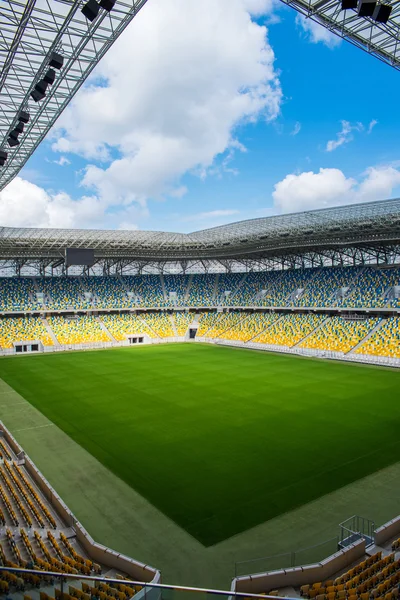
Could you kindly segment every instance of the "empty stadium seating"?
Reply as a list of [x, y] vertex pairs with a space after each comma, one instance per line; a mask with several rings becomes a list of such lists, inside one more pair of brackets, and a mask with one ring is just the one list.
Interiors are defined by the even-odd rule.
[[63, 345], [80, 344], [94, 342], [110, 342], [111, 338], [107, 334], [102, 328], [98, 320], [94, 316], [85, 315], [72, 318], [53, 316], [48, 318], [48, 322], [54, 333], [59, 343]]
[[400, 358], [400, 317], [393, 317], [381, 322], [382, 323], [381, 327], [376, 330], [369, 339], [364, 342], [355, 352], [359, 354], [366, 354], [374, 356], [381, 356], [393, 358]]
[[[78, 538], [73, 528], [69, 526], [71, 514], [63, 509], [59, 513], [60, 505], [53, 502], [51, 490], [43, 479], [32, 474], [32, 465], [28, 468], [22, 452], [9, 444], [2, 428], [0, 439], [1, 458], [0, 465], [0, 566], [8, 568], [0, 573], [0, 595], [8, 594], [17, 600], [48, 600], [55, 598], [62, 600], [76, 598], [91, 600], [83, 594], [85, 589], [79, 578], [69, 581], [73, 584], [69, 589], [71, 596], [67, 594], [62, 595], [60, 589], [60, 579], [56, 579], [53, 574], [88, 576], [102, 575], [103, 570], [109, 571], [110, 567], [107, 562], [100, 564], [90, 556], [90, 545], [81, 545], [82, 537]], [[107, 592], [108, 596], [103, 600], [128, 600], [143, 587], [138, 585], [131, 588], [124, 584], [125, 573], [118, 570], [116, 552], [112, 560], [114, 576], [122, 582], [97, 584], [93, 597], [99, 600], [104, 598], [99, 593]], [[8, 569], [28, 569], [35, 572], [13, 572]], [[105, 549], [104, 556], [106, 560], [110, 549]], [[68, 586], [64, 578], [64, 590], [68, 590]], [[126, 563], [121, 560], [121, 567]]]
[[374, 318], [370, 318], [363, 320], [347, 320], [339, 316], [333, 316], [325, 321], [313, 334], [300, 344], [300, 347], [341, 352], [346, 353], [351, 350], [373, 330], [380, 319]]
[[175, 337], [172, 320], [169, 314], [163, 313], [143, 313], [141, 317], [148, 327], [158, 336], [162, 338], [171, 337]]
[[36, 299], [36, 289], [32, 278], [0, 278], [0, 312], [7, 311], [15, 311], [36, 310], [42, 306]]
[[125, 308], [130, 306], [130, 302], [127, 294], [127, 290], [124, 287], [121, 279], [117, 277], [88, 277], [83, 279], [82, 284], [83, 289], [88, 293], [92, 295], [91, 301], [92, 305], [100, 309]]
[[400, 560], [396, 560], [394, 552], [382, 558], [382, 552], [377, 552], [335, 578], [324, 582], [318, 582], [301, 586], [300, 591], [301, 595], [306, 598], [320, 600], [372, 600], [395, 600], [399, 595], [400, 571]]
[[216, 338], [220, 336], [225, 338], [225, 333], [233, 326], [237, 324], [244, 318], [244, 314], [240, 312], [230, 312], [228, 313], [216, 313], [215, 319], [213, 321], [210, 328], [207, 330], [206, 335], [208, 337]]
[[394, 286], [400, 286], [400, 268], [352, 267], [323, 267], [311, 269], [280, 270], [264, 272], [184, 275], [151, 275], [96, 277], [50, 277], [30, 278], [26, 277], [0, 278], [0, 311], [64, 310], [145, 308], [229, 306], [290, 307], [323, 307], [336, 306], [352, 308], [398, 306], [400, 300], [393, 297]]
[[25, 341], [38, 341], [42, 342], [44, 346], [52, 346], [53, 342], [41, 318], [32, 316], [32, 317], [1, 318], [0, 323], [0, 348], [12, 348], [14, 342]]
[[134, 314], [130, 313], [131, 314], [121, 314], [117, 315], [115, 314], [109, 315], [105, 314], [100, 317], [102, 321], [115, 340], [120, 341], [127, 339], [127, 336], [131, 334], [145, 334], [152, 338], [156, 336], [155, 332], [150, 328], [144, 320]]
[[254, 342], [292, 347], [308, 335], [326, 319], [326, 316], [321, 314], [289, 314], [283, 316], [258, 336], [254, 338]]
[[157, 308], [165, 307], [166, 303], [162, 287], [161, 280], [159, 275], [146, 275], [144, 276], [129, 276], [123, 278], [124, 285], [127, 291], [127, 294], [133, 294], [131, 302], [133, 306], [148, 308], [148, 307]]
[[208, 274], [206, 275], [193, 275], [191, 281], [188, 293], [187, 305], [192, 307], [211, 306], [215, 305], [216, 301], [215, 299], [217, 280], [215, 275]]
[[56, 277], [52, 278], [41, 278], [36, 280], [37, 287], [44, 295], [45, 307], [50, 310], [86, 309], [91, 307], [91, 303], [85, 299], [83, 286], [80, 278], [74, 277]]
[[181, 275], [164, 275], [163, 277], [166, 296], [166, 306], [175, 307], [173, 306], [180, 307], [185, 306], [185, 301], [186, 293], [188, 288], [189, 280], [189, 276]]
[[380, 269], [369, 267], [363, 270], [353, 286], [352, 286], [349, 294], [342, 300], [341, 305], [347, 307], [354, 308], [369, 307], [369, 306], [380, 308], [388, 305], [389, 301], [386, 294], [391, 287], [400, 284], [400, 269]]
[[303, 292], [298, 298], [293, 300], [293, 306], [302, 307], [323, 307], [334, 306], [340, 303], [341, 294], [344, 294], [347, 287], [355, 284], [362, 271], [362, 268], [346, 268], [342, 267], [328, 268], [327, 267], [314, 270], [315, 274], [310, 278]]
[[255, 338], [263, 331], [274, 323], [279, 317], [277, 313], [262, 313], [258, 312], [250, 315], [246, 314], [239, 320], [234, 323], [228, 330], [223, 333], [223, 338], [229, 340], [237, 340], [245, 342], [249, 341]]
[[[156, 275], [77, 277], [77, 276], [0, 278], [0, 313], [15, 312], [21, 315], [4, 315], [0, 323], [0, 347], [5, 351], [13, 348], [14, 342], [38, 342], [45, 346], [83, 344], [125, 341], [130, 334], [144, 334], [151, 338], [169, 338], [185, 336], [197, 310], [205, 309], [198, 316], [198, 337], [203, 337], [286, 346], [316, 351], [323, 350], [394, 358], [398, 358], [398, 317], [390, 318], [369, 337], [379, 318], [369, 315], [367, 320], [346, 320], [337, 315], [304, 313], [282, 314], [282, 309], [334, 308], [344, 310], [371, 308], [388, 309], [399, 306], [400, 268], [354, 267], [326, 267], [262, 272], [182, 275]], [[237, 307], [250, 307], [258, 309], [273, 308], [278, 311], [275, 315], [259, 312], [250, 314], [236, 311]], [[147, 309], [140, 315], [116, 313], [132, 309]], [[217, 307], [230, 307], [230, 313], [214, 312]], [[94, 310], [100, 311], [99, 316], [76, 313]], [[150, 309], [170, 309], [169, 313], [158, 313]], [[69, 317], [57, 313], [63, 312], [75, 313]], [[46, 314], [49, 327], [39, 312]], [[102, 312], [116, 311], [105, 316]], [[191, 312], [179, 311], [184, 307]]]
[[179, 311], [174, 314], [173, 317], [175, 325], [176, 332], [178, 336], [184, 336], [186, 333], [190, 324], [193, 322], [194, 314], [190, 312], [183, 312]]

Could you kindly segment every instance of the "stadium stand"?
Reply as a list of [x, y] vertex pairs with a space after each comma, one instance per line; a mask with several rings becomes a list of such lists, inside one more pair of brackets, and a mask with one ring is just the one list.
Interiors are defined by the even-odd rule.
[[211, 326], [207, 332], [205, 336], [213, 338], [221, 337], [225, 338], [225, 335], [229, 329], [240, 322], [244, 317], [244, 313], [238, 312], [231, 312], [227, 313], [216, 313], [215, 319], [213, 321]]
[[179, 311], [172, 315], [175, 325], [176, 331], [179, 336], [184, 336], [186, 333], [190, 324], [191, 324], [195, 315], [191, 312], [183, 312]]
[[396, 285], [400, 285], [400, 269], [385, 269], [368, 267], [363, 270], [350, 292], [341, 302], [341, 306], [352, 308], [371, 307], [380, 308], [388, 305], [389, 301], [386, 294], [390, 288]]
[[262, 290], [266, 290], [271, 283], [271, 281], [282, 275], [282, 272], [274, 271], [269, 273], [248, 273], [246, 277], [242, 281], [235, 292], [230, 296], [229, 300], [232, 306], [243, 306], [260, 305], [260, 300], [258, 297]]
[[132, 302], [132, 306], [159, 308], [165, 307], [165, 300], [162, 288], [160, 276], [156, 275], [148, 275], [144, 276], [128, 276], [123, 278], [124, 285], [129, 292], [133, 294]]
[[172, 321], [169, 315], [163, 312], [158, 313], [144, 313], [140, 316], [146, 324], [153, 330], [155, 334], [161, 338], [174, 337], [175, 333], [173, 328]]
[[36, 295], [37, 290], [36, 290], [33, 278], [1, 278], [0, 297], [0, 312], [11, 311], [16, 311], [35, 310], [43, 306], [37, 302]]
[[215, 296], [217, 280], [215, 275], [208, 274], [206, 275], [193, 275], [191, 280], [188, 294], [187, 305], [191, 307], [200, 307], [215, 306]]
[[82, 285], [85, 291], [92, 294], [92, 305], [100, 309], [125, 308], [131, 306], [125, 289], [121, 280], [117, 277], [87, 277], [82, 280]]
[[197, 337], [203, 337], [207, 336], [208, 331], [216, 324], [218, 320], [222, 315], [222, 313], [212, 312], [204, 312], [200, 314], [199, 320], [199, 324], [197, 332]]
[[237, 340], [245, 342], [249, 341], [258, 336], [263, 331], [274, 323], [279, 318], [279, 314], [270, 312], [272, 313], [257, 313], [243, 316], [243, 318], [232, 325], [232, 327], [223, 333], [223, 338], [227, 340]]
[[[35, 570], [35, 574], [23, 572], [15, 574], [8, 570], [0, 572], [0, 594], [9, 593], [15, 598], [28, 598], [42, 600], [48, 597], [49, 586], [53, 586], [53, 596], [61, 598], [59, 589], [54, 588], [55, 580], [53, 575], [43, 575], [43, 571], [66, 574], [96, 576], [109, 571], [111, 565], [107, 563], [110, 549], [96, 545], [88, 538], [82, 547], [82, 535], [87, 536], [82, 527], [79, 541], [75, 530], [69, 525], [73, 516], [64, 505], [54, 502], [54, 491], [38, 472], [31, 461], [27, 463], [24, 455], [15, 443], [10, 445], [8, 433], [1, 424], [0, 439], [2, 460], [0, 466], [0, 519], [2, 527], [0, 534], [0, 565], [10, 568], [22, 568]], [[122, 581], [126, 575], [124, 568], [128, 564], [133, 570], [132, 574], [140, 574], [150, 580], [157, 574], [155, 570], [125, 557], [118, 561], [113, 554], [112, 565], [116, 576]], [[98, 555], [104, 557], [104, 563], [97, 562], [89, 554], [95, 547]], [[114, 600], [128, 600], [124, 590], [123, 598], [113, 593]], [[78, 578], [74, 583], [78, 592], [81, 584]], [[142, 588], [133, 589], [132, 596]], [[74, 597], [80, 597], [78, 593]]]
[[[184, 275], [163, 275], [164, 284], [166, 295], [166, 306], [174, 307], [181, 307], [185, 306], [185, 298], [188, 287], [189, 281], [189, 277]], [[170, 293], [177, 295], [174, 298], [170, 297]]]
[[[56, 339], [60, 345], [85, 344], [115, 341], [122, 342], [132, 333], [146, 334], [150, 338], [184, 337], [195, 316], [193, 309], [209, 306], [254, 307], [261, 310], [251, 314], [232, 310], [228, 313], [204, 311], [196, 316], [198, 323], [197, 337], [202, 337], [285, 346], [298, 345], [298, 349], [368, 355], [377, 357], [398, 358], [398, 318], [389, 319], [370, 336], [379, 319], [388, 315], [350, 320], [334, 315], [296, 313], [284, 315], [280, 308], [302, 309], [307, 307], [341, 309], [388, 309], [399, 306], [400, 269], [369, 267], [331, 267], [260, 272], [195, 275], [165, 275], [76, 277], [0, 278], [0, 305], [3, 312], [24, 313], [1, 321], [0, 346], [5, 351], [13, 348], [14, 342], [40, 342], [46, 347], [54, 345]], [[163, 308], [178, 309], [184, 306], [191, 307], [191, 312], [176, 311], [160, 314], [149, 310], [141, 316], [124, 314], [95, 317], [90, 315], [54, 316], [59, 311], [70, 312], [92, 310], [107, 311], [134, 308], [156, 309]], [[32, 311], [50, 313], [47, 320], [24, 314]], [[277, 308], [278, 314], [262, 314], [261, 309], [268, 307]], [[324, 321], [323, 325], [313, 332]]]
[[52, 346], [53, 342], [41, 318], [31, 316], [33, 317], [28, 317], [2, 318], [0, 321], [0, 347], [5, 348], [12, 348], [14, 342], [25, 341], [40, 341], [45, 346]]
[[296, 301], [310, 281], [316, 276], [316, 270], [312, 269], [298, 269], [296, 270], [289, 270], [279, 274], [275, 274], [268, 282], [269, 284], [267, 288], [266, 293], [261, 302], [262, 306], [280, 307], [295, 306]]
[[309, 334], [325, 320], [327, 316], [320, 314], [290, 314], [283, 316], [270, 327], [254, 339], [254, 342], [267, 344], [287, 346], [292, 347]]
[[386, 600], [393, 600], [398, 597], [399, 593], [400, 571], [400, 560], [396, 560], [394, 552], [382, 558], [382, 552], [377, 552], [356, 565], [344, 573], [329, 581], [303, 585], [300, 590], [302, 596], [311, 599], [317, 598], [319, 600], [334, 600], [344, 598], [350, 598], [365, 600], [383, 598]]
[[381, 356], [393, 358], [400, 358], [400, 317], [392, 317], [383, 322], [381, 327], [376, 330], [371, 337], [362, 344], [355, 352], [358, 354], [366, 354], [376, 356]]
[[102, 328], [98, 320], [92, 316], [85, 315], [83, 316], [77, 316], [73, 318], [54, 316], [48, 318], [48, 322], [60, 344], [65, 345], [78, 344], [94, 342], [109, 342], [111, 339]]
[[322, 307], [335, 306], [340, 298], [341, 293], [345, 293], [346, 288], [355, 282], [363, 270], [360, 268], [349, 268], [338, 267], [334, 268], [322, 268], [315, 271], [315, 275], [310, 279], [304, 291], [299, 298], [294, 300], [293, 306], [302, 307]]
[[131, 314], [109, 315], [105, 314], [100, 317], [102, 321], [115, 340], [122, 341], [126, 339], [129, 334], [145, 334], [152, 338], [156, 337], [155, 333], [147, 324], [144, 320], [137, 316], [130, 313]]
[[91, 307], [91, 303], [85, 299], [84, 292], [80, 279], [75, 277], [55, 277], [53, 278], [40, 278], [36, 280], [38, 290], [45, 295], [44, 296], [46, 309], [53, 310], [83, 309], [87, 309]]
[[345, 319], [340, 316], [333, 316], [325, 321], [317, 330], [304, 341], [300, 343], [299, 347], [334, 351], [346, 353], [353, 349], [359, 343], [371, 332], [378, 322], [379, 318], [368, 318], [364, 320], [353, 320]]
[[395, 287], [400, 288], [400, 268], [382, 269], [368, 267], [326, 267], [317, 269], [303, 269], [249, 273], [193, 275], [151, 275], [116, 277], [74, 277], [0, 278], [0, 312], [42, 310], [81, 310], [93, 308], [103, 309], [150, 308], [218, 306], [247, 307], [328, 307], [369, 308], [398, 307], [399, 299], [392, 293]]
[[240, 273], [230, 273], [228, 274], [220, 274], [218, 278], [218, 282], [216, 296], [216, 304], [220, 306], [231, 306], [231, 299], [235, 294], [241, 282], [246, 276], [246, 274]]

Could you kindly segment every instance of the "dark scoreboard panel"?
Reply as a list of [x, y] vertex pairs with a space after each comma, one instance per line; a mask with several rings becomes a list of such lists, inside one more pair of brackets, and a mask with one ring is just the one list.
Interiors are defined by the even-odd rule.
[[65, 253], [65, 262], [67, 267], [74, 265], [87, 266], [91, 266], [95, 263], [94, 253], [94, 249], [70, 248], [66, 248]]

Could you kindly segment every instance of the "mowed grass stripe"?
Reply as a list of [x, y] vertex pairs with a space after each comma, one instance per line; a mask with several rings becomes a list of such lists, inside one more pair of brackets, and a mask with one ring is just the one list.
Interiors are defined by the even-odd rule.
[[210, 346], [184, 344], [108, 351], [34, 356], [0, 360], [0, 377], [112, 471], [205, 545], [211, 545], [359, 479], [400, 459], [400, 442], [398, 438], [400, 411], [396, 397], [400, 376], [396, 371]]

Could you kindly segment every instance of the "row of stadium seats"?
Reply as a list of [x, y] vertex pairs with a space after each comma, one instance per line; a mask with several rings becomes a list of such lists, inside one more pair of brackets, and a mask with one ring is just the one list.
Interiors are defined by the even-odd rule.
[[111, 277], [0, 278], [0, 312], [10, 311], [49, 310], [73, 310], [93, 308], [110, 309], [140, 307], [149, 308], [220, 306], [301, 307], [318, 307], [339, 306], [352, 308], [373, 307], [398, 307], [400, 301], [392, 291], [400, 284], [400, 269], [379, 269], [371, 267], [326, 267], [317, 269], [302, 269], [241, 274], [242, 273], [194, 275], [154, 275]]
[[400, 570], [400, 560], [396, 560], [394, 553], [382, 558], [382, 553], [378, 552], [334, 579], [324, 582], [304, 585], [299, 589], [302, 596], [310, 599], [323, 600], [358, 600], [368, 600], [375, 599], [394, 600], [398, 598], [399, 594]]
[[151, 338], [155, 338], [156, 334], [148, 325], [145, 321], [135, 314], [122, 314], [120, 315], [102, 315], [101, 320], [115, 340], [120, 341], [126, 340], [127, 336], [130, 334], [146, 334]]
[[289, 314], [283, 316], [274, 323], [266, 330], [256, 337], [253, 341], [258, 343], [271, 344], [291, 347], [295, 345], [308, 335], [326, 319], [326, 315], [318, 314]]
[[25, 341], [40, 341], [46, 346], [52, 346], [53, 342], [41, 318], [34, 317], [28, 317], [24, 318], [4, 318], [1, 320], [0, 333], [0, 348], [12, 348], [14, 342]]
[[[342, 317], [315, 313], [248, 313], [240, 311], [225, 312], [204, 312], [197, 315], [198, 323], [197, 336], [242, 341], [246, 342], [251, 340], [258, 343], [291, 347], [297, 344], [302, 348], [334, 351], [346, 353], [352, 350], [359, 354], [400, 358], [400, 317], [394, 317], [383, 319], [371, 317], [361, 320], [349, 320]], [[98, 342], [124, 341], [131, 334], [140, 334], [155, 338], [184, 337], [195, 317], [194, 313], [181, 311], [171, 314], [160, 312], [144, 312], [140, 315], [132, 314], [105, 314], [98, 317], [90, 315], [68, 317], [60, 316], [47, 317], [47, 322], [39, 317], [3, 317], [0, 322], [0, 347], [4, 349], [12, 348], [15, 342], [41, 342], [45, 347], [54, 345], [52, 334], [60, 345], [84, 344]]]
[[400, 317], [393, 317], [383, 322], [381, 327], [374, 332], [372, 336], [361, 345], [356, 351], [356, 353], [362, 354], [395, 358], [400, 358]]
[[377, 318], [369, 318], [361, 321], [355, 320], [347, 320], [337, 316], [333, 316], [325, 321], [316, 331], [299, 345], [300, 347], [307, 348], [340, 352], [347, 353], [371, 332], [379, 321]]
[[95, 317], [85, 315], [74, 318], [69, 318], [54, 316], [48, 318], [48, 322], [58, 341], [61, 345], [68, 344], [80, 344], [96, 342], [108, 342], [112, 340], [102, 328], [99, 321]]
[[246, 342], [255, 338], [263, 331], [270, 327], [279, 317], [278, 313], [256, 313], [245, 316], [234, 324], [229, 330], [223, 333], [223, 339], [236, 340]]

